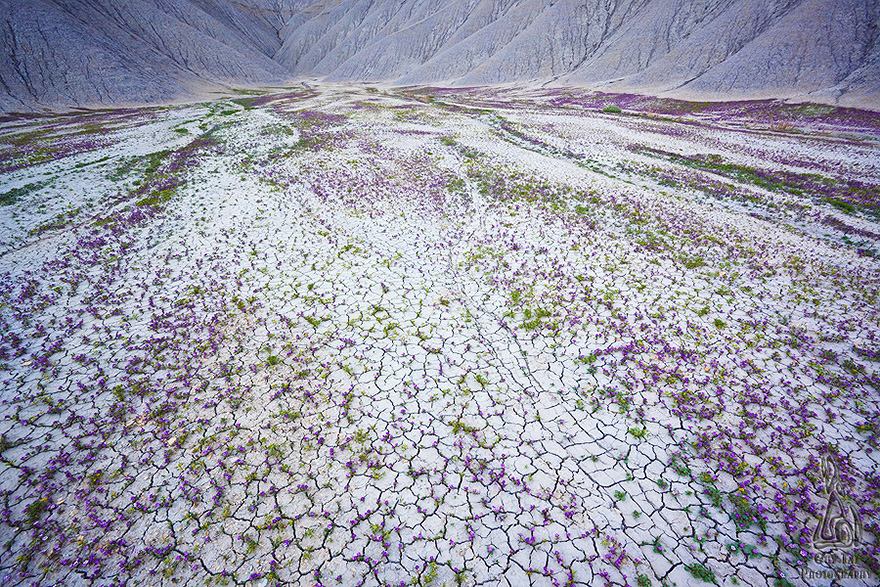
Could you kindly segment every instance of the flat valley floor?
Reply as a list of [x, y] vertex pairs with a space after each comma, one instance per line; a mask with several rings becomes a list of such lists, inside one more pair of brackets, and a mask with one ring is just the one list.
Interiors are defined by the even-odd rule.
[[10, 117], [0, 124], [0, 577], [2, 585], [251, 585], [731, 586], [876, 585], [880, 576], [880, 457], [880, 114], [775, 101], [709, 104], [560, 90], [402, 89], [323, 85], [241, 94], [193, 105], [83, 112], [66, 116]]

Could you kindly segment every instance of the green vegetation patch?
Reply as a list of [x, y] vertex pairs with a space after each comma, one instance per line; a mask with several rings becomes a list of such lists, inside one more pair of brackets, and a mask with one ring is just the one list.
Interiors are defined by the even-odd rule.
[[705, 582], [714, 583], [715, 581], [715, 573], [700, 563], [695, 563], [686, 567], [689, 572], [692, 576]]
[[15, 188], [14, 188], [0, 194], [0, 205], [11, 205], [20, 199], [42, 188], [46, 184], [42, 183], [31, 183]]
[[644, 146], [634, 146], [629, 149], [642, 154], [662, 158], [674, 163], [720, 175], [734, 180], [776, 192], [782, 192], [797, 196], [810, 196], [830, 204], [847, 213], [855, 213], [859, 208], [875, 215], [880, 213], [880, 186], [853, 180], [836, 179], [812, 173], [800, 173], [789, 171], [759, 169], [726, 161], [720, 155], [714, 154], [689, 156]]

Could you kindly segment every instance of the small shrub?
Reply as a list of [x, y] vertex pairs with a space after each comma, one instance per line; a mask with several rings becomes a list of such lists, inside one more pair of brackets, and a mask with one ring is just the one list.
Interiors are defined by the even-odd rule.
[[834, 198], [824, 198], [824, 202], [825, 202], [837, 208], [842, 211], [853, 215], [856, 211], [856, 207], [852, 204], [848, 202], [838, 199]]
[[586, 364], [592, 364], [597, 360], [597, 356], [594, 351], [589, 354], [585, 356], [581, 355], [574, 361]]
[[700, 563], [695, 563], [686, 567], [692, 576], [705, 582], [715, 583], [715, 573]]
[[714, 507], [721, 508], [723, 503], [723, 498], [722, 494], [720, 490], [713, 486], [709, 486], [704, 489], [704, 493], [708, 496]]
[[683, 257], [683, 262], [686, 268], [691, 269], [695, 269], [706, 265], [705, 260], [701, 257], [695, 257], [691, 258]]
[[278, 365], [281, 361], [281, 359], [277, 356], [273, 355], [269, 355], [267, 359], [267, 364], [271, 366]]
[[431, 562], [422, 578], [422, 585], [429, 585], [436, 579], [438, 574], [437, 567], [436, 563]]
[[467, 570], [462, 570], [460, 571], [456, 570], [454, 579], [457, 586], [463, 586], [467, 579]]
[[167, 189], [155, 192], [154, 192], [136, 202], [136, 206], [140, 207], [149, 206], [158, 206], [169, 201], [173, 193], [173, 189]]
[[842, 362], [842, 367], [854, 375], [860, 374], [864, 374], [865, 370], [865, 367], [856, 363], [850, 359], [848, 359]]
[[622, 109], [618, 106], [613, 104], [610, 104], [603, 107], [603, 112], [608, 113], [621, 113]]
[[791, 133], [797, 131], [797, 126], [793, 123], [789, 121], [781, 121], [771, 125], [771, 130], [778, 132], [784, 132]]
[[458, 419], [450, 423], [454, 434], [464, 433], [471, 434], [477, 432], [477, 428], [469, 425]]
[[0, 205], [10, 205], [16, 202], [20, 198], [29, 194], [41, 188], [44, 184], [36, 183], [31, 183], [18, 188], [14, 188], [0, 194]]
[[97, 470], [87, 476], [88, 483], [92, 487], [96, 487], [100, 484], [104, 474], [103, 470]]
[[27, 516], [28, 522], [32, 525], [37, 522], [42, 513], [47, 510], [47, 504], [48, 498], [43, 498], [27, 506], [25, 512]]

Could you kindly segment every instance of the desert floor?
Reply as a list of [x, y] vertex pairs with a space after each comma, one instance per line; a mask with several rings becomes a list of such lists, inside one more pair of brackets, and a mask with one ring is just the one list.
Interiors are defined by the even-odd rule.
[[7, 119], [0, 126], [0, 577], [2, 585], [556, 585], [876, 585], [880, 568], [880, 457], [880, 115], [823, 106], [764, 102], [704, 104], [559, 90], [399, 89], [322, 85], [194, 104]]

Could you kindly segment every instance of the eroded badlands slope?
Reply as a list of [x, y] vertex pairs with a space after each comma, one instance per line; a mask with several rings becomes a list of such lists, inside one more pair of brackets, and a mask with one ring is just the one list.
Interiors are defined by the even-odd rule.
[[396, 85], [435, 84], [466, 86], [506, 83], [563, 85], [717, 100], [784, 96], [880, 110], [880, 6], [874, 0], [663, 0], [350, 0], [9, 0], [0, 0], [0, 112], [39, 110], [45, 107], [150, 104], [235, 87], [276, 84], [298, 77], [318, 77], [330, 81], [380, 81]]
[[[815, 573], [846, 573], [855, 585], [874, 585], [878, 575], [878, 292], [880, 236], [878, 120], [863, 112], [769, 102], [714, 106], [556, 92], [380, 92], [331, 87], [176, 108], [129, 110], [8, 122], [0, 126], [0, 504], [0, 576], [4, 585], [661, 585], [816, 585]], [[624, 113], [602, 112], [614, 101]]]

